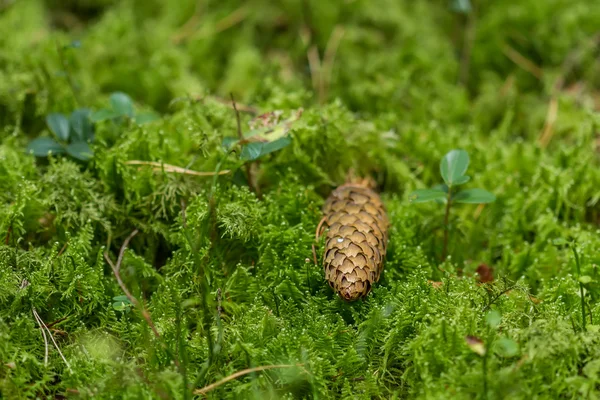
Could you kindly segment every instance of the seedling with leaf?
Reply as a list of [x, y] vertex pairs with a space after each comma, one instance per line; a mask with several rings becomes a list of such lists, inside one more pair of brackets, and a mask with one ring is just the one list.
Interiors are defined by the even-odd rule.
[[420, 189], [415, 191], [410, 194], [410, 201], [414, 203], [419, 203], [435, 201], [441, 204], [445, 204], [444, 229], [444, 241], [443, 246], [442, 259], [446, 259], [448, 244], [449, 224], [450, 210], [453, 203], [466, 203], [477, 204], [490, 203], [495, 201], [495, 195], [483, 189], [468, 189], [458, 190], [458, 186], [462, 185], [469, 182], [470, 178], [466, 173], [470, 160], [467, 152], [463, 150], [452, 150], [443, 157], [440, 163], [440, 172], [445, 183], [429, 189]]
[[299, 119], [302, 113], [302, 109], [300, 109], [288, 118], [282, 121], [280, 120], [281, 112], [276, 111], [263, 114], [255, 118], [250, 124], [251, 130], [245, 133], [242, 132], [240, 116], [235, 102], [232, 97], [232, 102], [236, 116], [237, 126], [237, 137], [224, 137], [222, 144], [226, 151], [237, 151], [241, 162], [240, 166], [244, 165], [246, 169], [246, 176], [244, 177], [251, 189], [258, 193], [258, 188], [253, 177], [252, 169], [254, 165], [260, 158], [264, 156], [280, 150], [290, 145], [292, 141], [289, 135], [289, 131], [294, 123]]
[[111, 120], [116, 122], [128, 120], [140, 125], [160, 119], [160, 118], [155, 112], [146, 112], [138, 113], [135, 109], [132, 99], [127, 94], [120, 92], [115, 92], [110, 95], [110, 101], [111, 107], [94, 112], [91, 116], [92, 121], [97, 122], [107, 120]]
[[72, 157], [82, 161], [88, 161], [93, 157], [93, 153], [89, 145], [94, 139], [94, 127], [89, 118], [90, 111], [84, 108], [73, 111], [69, 117], [59, 113], [51, 113], [46, 118], [46, 123], [54, 137], [39, 137], [30, 142], [26, 151], [39, 157], [46, 157], [50, 154], [67, 154]]

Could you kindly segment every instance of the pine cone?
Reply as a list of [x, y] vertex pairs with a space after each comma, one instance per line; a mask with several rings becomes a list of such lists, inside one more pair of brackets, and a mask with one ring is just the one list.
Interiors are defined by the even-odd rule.
[[383, 267], [383, 261], [386, 253], [388, 220], [385, 208], [378, 194], [371, 190], [366, 182], [344, 184], [335, 189], [325, 203], [323, 210], [325, 215], [324, 221], [328, 228], [324, 258], [325, 277], [331, 287], [346, 301], [353, 301], [368, 294], [373, 284], [379, 280]]

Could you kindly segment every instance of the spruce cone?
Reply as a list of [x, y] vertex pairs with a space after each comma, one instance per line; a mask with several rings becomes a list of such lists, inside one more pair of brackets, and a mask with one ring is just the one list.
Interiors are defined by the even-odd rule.
[[325, 203], [323, 210], [325, 215], [324, 221], [328, 228], [324, 258], [325, 277], [331, 287], [346, 301], [352, 301], [365, 296], [369, 293], [374, 282], [378, 281], [383, 268], [383, 261], [386, 253], [388, 220], [385, 208], [378, 194], [370, 189], [367, 182], [347, 183], [334, 190]]

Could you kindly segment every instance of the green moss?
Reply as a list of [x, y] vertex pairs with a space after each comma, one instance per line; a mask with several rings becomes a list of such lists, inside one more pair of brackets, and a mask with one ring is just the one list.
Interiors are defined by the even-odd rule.
[[[160, 1], [0, 2], [0, 398], [191, 398], [193, 391], [247, 368], [284, 364], [297, 366], [248, 373], [208, 392], [209, 398], [503, 399], [596, 398], [599, 394], [598, 338], [600, 174], [597, 143], [599, 67], [597, 57], [598, 8], [586, 1], [475, 1], [475, 30], [466, 82], [460, 83], [468, 16], [455, 14], [446, 2], [411, 1], [297, 2], [179, 2], [177, 8]], [[324, 199], [334, 186], [343, 183], [349, 170], [375, 178], [392, 221], [385, 274], [365, 301], [343, 304], [325, 284], [320, 264], [314, 265], [312, 245], [319, 258], [323, 247], [314, 237]], [[32, 138], [51, 135], [44, 118], [52, 112], [107, 108], [112, 91], [126, 91], [140, 111], [156, 110], [162, 118], [143, 125], [116, 119], [95, 123], [94, 158], [86, 163], [62, 156], [36, 158], [24, 152]], [[453, 147], [467, 150], [471, 158], [469, 173], [478, 186], [493, 192], [498, 200], [486, 206], [458, 205], [453, 209], [449, 258], [441, 263], [443, 211], [435, 204], [411, 205], [408, 193], [439, 183], [439, 159]], [[301, 112], [301, 117], [289, 127], [291, 145], [261, 158], [250, 167], [260, 194], [251, 191], [238, 147], [227, 153], [222, 139], [237, 137], [236, 117], [226, 100], [232, 92], [239, 104], [244, 133], [253, 117], [244, 104], [259, 114], [282, 110], [282, 120]], [[116, 261], [122, 243], [135, 228], [139, 231], [123, 254], [120, 278], [151, 317], [159, 339], [136, 307], [112, 307], [124, 294], [104, 256]], [[231, 170], [215, 178], [179, 174], [126, 163], [133, 160], [160, 162], [203, 172]], [[481, 285], [475, 272], [481, 263], [494, 268], [494, 282]], [[46, 335], [49, 355], [34, 309], [50, 329], [69, 366]], [[579, 274], [570, 247], [553, 244], [556, 238], [575, 242], [581, 259]], [[467, 346], [466, 335], [481, 339], [487, 352], [483, 357]], [[586, 330], [582, 327], [579, 276], [583, 278]], [[325, 68], [320, 79], [310, 54], [317, 52]], [[342, 33], [331, 69], [331, 37]], [[557, 102], [556, 121], [551, 122], [551, 98]]]

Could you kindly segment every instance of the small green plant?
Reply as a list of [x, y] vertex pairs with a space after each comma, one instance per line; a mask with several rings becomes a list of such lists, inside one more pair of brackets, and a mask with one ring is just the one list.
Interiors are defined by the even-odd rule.
[[115, 122], [119, 122], [129, 120], [139, 125], [152, 122], [161, 118], [155, 112], [142, 112], [140, 113], [136, 111], [132, 100], [127, 94], [120, 92], [113, 92], [110, 96], [110, 103], [111, 107], [102, 109], [95, 112], [91, 115], [91, 120], [97, 122], [107, 120], [111, 120]]
[[[586, 296], [589, 292], [589, 285], [594, 283], [594, 278], [588, 275], [582, 275], [582, 266], [581, 257], [578, 250], [578, 245], [574, 240], [568, 241], [562, 238], [553, 240], [553, 244], [556, 246], [565, 246], [571, 250], [572, 252], [577, 274], [577, 279], [579, 287], [579, 292], [581, 304], [581, 317], [582, 329], [586, 331], [586, 307], [589, 309], [590, 323], [592, 323], [591, 319], [592, 310], [590, 306], [586, 304]], [[593, 324], [591, 329], [598, 329]]]
[[73, 111], [69, 117], [59, 113], [51, 113], [46, 118], [46, 123], [54, 137], [39, 137], [30, 142], [26, 151], [39, 157], [46, 157], [50, 154], [67, 154], [72, 157], [82, 161], [89, 161], [93, 156], [93, 152], [88, 144], [94, 140], [94, 127], [89, 118], [90, 112], [88, 109], [83, 108]]
[[410, 194], [410, 201], [414, 203], [420, 203], [434, 201], [445, 205], [444, 226], [444, 239], [442, 255], [442, 259], [446, 259], [448, 244], [450, 210], [453, 203], [466, 203], [477, 204], [490, 203], [496, 200], [495, 195], [485, 190], [476, 188], [470, 189], [458, 190], [458, 186], [462, 185], [468, 182], [471, 178], [466, 173], [470, 160], [467, 152], [463, 150], [458, 150], [454, 149], [447, 153], [442, 159], [440, 163], [440, 172], [445, 183], [441, 184], [429, 189], [420, 189], [415, 191]]
[[266, 155], [280, 150], [290, 145], [292, 142], [289, 132], [293, 124], [301, 117], [302, 109], [298, 110], [285, 120], [281, 121], [282, 112], [278, 111], [271, 112], [260, 115], [251, 121], [250, 126], [251, 130], [245, 133], [242, 132], [240, 116], [237, 107], [232, 99], [234, 110], [236, 114], [237, 126], [237, 137], [224, 137], [222, 144], [225, 150], [229, 152], [237, 151], [239, 153], [240, 167], [245, 165], [246, 171], [245, 177], [240, 169], [236, 169], [235, 179], [239, 181], [246, 181], [250, 188], [258, 194], [260, 194], [252, 172], [254, 164], [258, 159]]
[[486, 330], [487, 332], [485, 341], [478, 337], [469, 335], [465, 337], [466, 344], [472, 352], [481, 357], [482, 363], [483, 398], [488, 398], [488, 359], [490, 355], [488, 350], [494, 350], [493, 353], [504, 358], [512, 358], [520, 355], [520, 349], [518, 343], [511, 338], [504, 336], [499, 336], [501, 331], [500, 326], [502, 322], [502, 316], [500, 312], [496, 310], [491, 310], [485, 316]]

